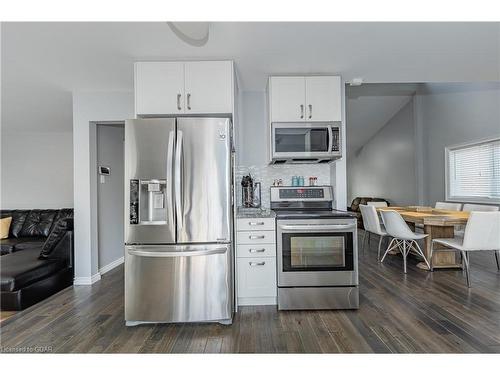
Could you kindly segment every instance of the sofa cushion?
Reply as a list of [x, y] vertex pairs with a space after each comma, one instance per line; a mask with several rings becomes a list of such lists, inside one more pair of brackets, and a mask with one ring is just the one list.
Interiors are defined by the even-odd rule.
[[10, 216], [3, 218], [0, 219], [0, 239], [5, 239], [9, 237], [9, 231], [12, 220], [12, 217]]
[[46, 237], [48, 236], [53, 223], [55, 217], [58, 211], [54, 210], [31, 210], [26, 218], [22, 229], [18, 236], [23, 237], [30, 237], [41, 236]]
[[68, 217], [58, 220], [42, 247], [40, 254], [40, 258], [47, 258], [56, 246], [61, 240], [63, 238], [67, 231], [73, 230], [73, 219]]
[[42, 260], [38, 258], [40, 250], [39, 246], [27, 249], [3, 256], [0, 263], [0, 276], [1, 274], [0, 287], [1, 291], [14, 291], [46, 277], [65, 268], [67, 263], [61, 259], [46, 259]]
[[50, 230], [51, 231], [52, 231], [59, 220], [67, 218], [73, 218], [73, 209], [71, 208], [63, 208], [59, 210], [58, 210], [53, 222], [53, 224]]
[[19, 237], [24, 224], [27, 217], [30, 211], [28, 210], [13, 210], [12, 212], [11, 210], [12, 221], [11, 223], [9, 237]]
[[3, 255], [9, 254], [16, 251], [22, 250], [28, 247], [38, 246], [40, 250], [45, 240], [43, 237], [39, 238], [35, 237], [21, 238], [17, 238], [13, 237], [9, 238], [0, 240], [0, 254]]

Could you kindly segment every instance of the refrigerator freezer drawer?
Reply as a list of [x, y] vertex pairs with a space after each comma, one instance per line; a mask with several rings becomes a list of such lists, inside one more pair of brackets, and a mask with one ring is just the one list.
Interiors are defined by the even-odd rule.
[[230, 244], [211, 244], [207, 245], [161, 246], [126, 246], [125, 257], [125, 319], [128, 326], [143, 323], [166, 322], [164, 323], [183, 322], [217, 321], [228, 322], [232, 317], [233, 293], [231, 279], [231, 257]]

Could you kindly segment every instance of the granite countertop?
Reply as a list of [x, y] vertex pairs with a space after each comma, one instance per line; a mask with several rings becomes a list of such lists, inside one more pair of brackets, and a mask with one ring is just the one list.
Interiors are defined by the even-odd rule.
[[269, 209], [252, 208], [248, 208], [238, 207], [237, 210], [236, 217], [239, 218], [273, 218], [275, 217], [275, 213]]

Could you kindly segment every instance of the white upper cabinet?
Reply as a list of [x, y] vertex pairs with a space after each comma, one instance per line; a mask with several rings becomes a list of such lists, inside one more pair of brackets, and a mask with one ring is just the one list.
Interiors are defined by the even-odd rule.
[[194, 62], [135, 62], [135, 97], [136, 115], [159, 115], [233, 113], [233, 65], [231, 61], [198, 61]]
[[304, 121], [305, 115], [305, 81], [304, 77], [271, 77], [269, 84], [270, 106], [271, 122], [291, 122]]
[[305, 78], [306, 116], [306, 121], [341, 121], [341, 80], [339, 76], [311, 76]]
[[231, 61], [199, 61], [195, 62], [185, 62], [185, 78], [186, 114], [219, 113], [231, 113], [233, 105], [233, 73]]
[[184, 64], [181, 62], [142, 62], [135, 64], [135, 98], [136, 114], [166, 114], [183, 113], [182, 102], [184, 95]]
[[269, 93], [270, 115], [271, 122], [314, 122], [341, 121], [341, 78], [338, 76], [275, 76], [269, 78]]

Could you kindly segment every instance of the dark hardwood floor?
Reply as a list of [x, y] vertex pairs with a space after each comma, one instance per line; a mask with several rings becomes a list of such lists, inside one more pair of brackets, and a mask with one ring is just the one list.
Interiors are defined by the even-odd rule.
[[360, 252], [360, 309], [356, 311], [316, 311], [278, 312], [274, 306], [240, 308], [231, 327], [214, 324], [178, 324], [125, 327], [123, 312], [123, 268], [119, 267], [105, 275], [102, 280], [90, 287], [83, 286], [70, 288], [2, 322], [0, 326], [0, 345], [4, 351], [27, 347], [48, 347], [47, 351], [62, 352], [183, 353], [187, 352], [300, 353], [451, 353], [500, 352], [500, 276], [492, 253], [471, 254], [472, 289], [467, 288], [461, 270], [436, 270], [433, 274], [416, 268], [416, 259], [410, 260], [407, 275], [403, 274], [401, 256], [389, 256], [383, 264], [377, 263], [376, 254], [377, 240], [374, 235], [370, 248]]

